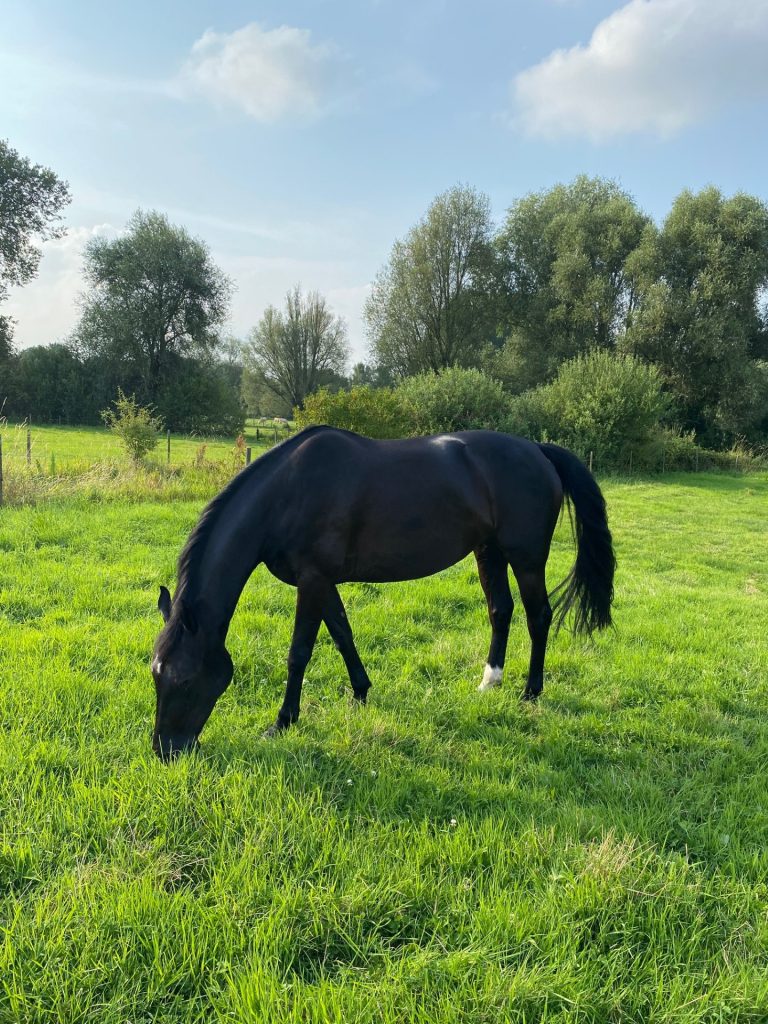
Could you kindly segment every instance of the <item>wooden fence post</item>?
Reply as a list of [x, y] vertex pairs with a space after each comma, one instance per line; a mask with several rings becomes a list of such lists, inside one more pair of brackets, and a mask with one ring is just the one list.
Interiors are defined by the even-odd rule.
[[249, 465], [251, 461], [252, 453], [252, 449], [249, 445], [247, 448], [246, 446], [246, 465]]
[[278, 441], [278, 429], [276, 425], [274, 427], [274, 441], [276, 445]]
[[171, 432], [169, 428], [167, 431], [167, 463], [170, 464], [171, 454]]
[[29, 426], [27, 430], [26, 447], [26, 456], [27, 466], [31, 468], [31, 431]]
[[589, 458], [589, 468], [590, 472], [592, 472], [593, 466], [593, 453], [594, 452], [590, 451]]
[[2, 437], [0, 434], [0, 507], [3, 503], [3, 468], [2, 445]]
[[258, 425], [256, 427], [256, 437], [257, 443], [260, 439], [260, 429]]

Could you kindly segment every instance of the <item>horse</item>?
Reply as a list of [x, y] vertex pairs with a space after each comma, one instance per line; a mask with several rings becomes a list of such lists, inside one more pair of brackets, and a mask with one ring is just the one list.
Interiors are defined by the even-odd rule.
[[[201, 730], [233, 675], [233, 663], [225, 645], [229, 625], [246, 581], [261, 562], [279, 580], [298, 590], [283, 704], [264, 737], [274, 737], [298, 721], [303, 678], [323, 621], [346, 666], [354, 698], [364, 705], [371, 683], [357, 650], [337, 585], [348, 582], [379, 583], [417, 579], [439, 572], [474, 552], [491, 626], [490, 647], [479, 689], [485, 691], [501, 685], [513, 604], [507, 568], [516, 576], [531, 642], [529, 671], [523, 697], [534, 701], [542, 692], [545, 655], [551, 623], [559, 627], [571, 611], [575, 631], [589, 633], [610, 626], [615, 559], [603, 495], [588, 468], [568, 449], [492, 431], [476, 430], [397, 440], [376, 440], [327, 426], [313, 426], [294, 434], [242, 470], [206, 507], [179, 556], [175, 597], [162, 585], [158, 605], [164, 621], [150, 664], [157, 693], [153, 749], [163, 761], [198, 746]], [[575, 534], [576, 560], [566, 579], [548, 595], [544, 574], [552, 537], [565, 501]]]

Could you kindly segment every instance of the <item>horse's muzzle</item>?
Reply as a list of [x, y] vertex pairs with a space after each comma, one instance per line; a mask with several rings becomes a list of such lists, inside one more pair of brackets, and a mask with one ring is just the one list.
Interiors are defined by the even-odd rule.
[[199, 739], [195, 735], [187, 737], [166, 737], [154, 735], [152, 744], [154, 751], [161, 760], [165, 763], [175, 760], [181, 754], [196, 750], [200, 747]]

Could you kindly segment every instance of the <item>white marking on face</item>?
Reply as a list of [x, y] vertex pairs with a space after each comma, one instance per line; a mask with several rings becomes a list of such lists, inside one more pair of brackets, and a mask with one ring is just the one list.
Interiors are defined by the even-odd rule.
[[503, 671], [502, 667], [493, 667], [486, 663], [484, 671], [483, 678], [478, 688], [479, 692], [484, 692], [501, 685], [502, 681]]
[[153, 672], [159, 676], [162, 674], [163, 666], [163, 661], [158, 659], [153, 663], [152, 668]]

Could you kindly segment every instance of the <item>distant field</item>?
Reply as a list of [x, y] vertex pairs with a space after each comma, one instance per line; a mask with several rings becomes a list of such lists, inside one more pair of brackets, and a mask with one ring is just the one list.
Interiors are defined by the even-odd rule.
[[[176, 557], [204, 502], [73, 498], [0, 513], [0, 1024], [226, 1022], [230, 1024], [494, 1024], [498, 1021], [693, 1024], [768, 1021], [768, 475], [675, 476], [605, 484], [618, 555], [616, 629], [590, 643], [563, 633], [551, 644], [543, 699], [534, 707], [519, 702], [529, 646], [519, 607], [513, 621], [507, 683], [499, 692], [477, 694], [489, 629], [473, 561], [419, 583], [343, 587], [349, 615], [374, 684], [366, 711], [349, 706], [342, 663], [325, 632], [308, 669], [302, 720], [288, 735], [270, 743], [258, 739], [281, 699], [294, 593], [260, 569], [247, 587], [229, 633], [236, 674], [204, 732], [202, 754], [164, 768], [149, 750], [154, 694], [147, 662], [160, 621], [155, 606], [159, 584], [172, 584]], [[558, 531], [549, 577], [558, 582], [573, 559], [565, 526]]]
[[[70, 469], [100, 461], [118, 459], [122, 457], [119, 441], [108, 429], [97, 427], [72, 427], [31, 426], [32, 463], [49, 472], [52, 465], [57, 469]], [[205, 445], [205, 458], [218, 459], [231, 456], [235, 439], [193, 437], [171, 434], [171, 465], [193, 461], [201, 445]], [[0, 435], [3, 441], [3, 454], [9, 465], [23, 465], [26, 460], [26, 425], [0, 424]], [[260, 437], [257, 441], [257, 424], [253, 421], [248, 421], [244, 435], [247, 445], [262, 449], [274, 442], [274, 428], [270, 425], [260, 425], [258, 429]], [[167, 458], [167, 442], [164, 434], [156, 450], [150, 457], [150, 461], [165, 462]], [[277, 434], [279, 441], [286, 436], [285, 428], [279, 426]]]

